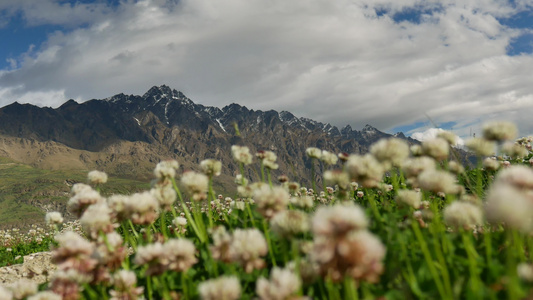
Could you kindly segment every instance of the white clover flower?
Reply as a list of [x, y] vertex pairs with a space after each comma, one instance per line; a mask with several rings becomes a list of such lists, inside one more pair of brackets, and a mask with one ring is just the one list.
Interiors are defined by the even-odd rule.
[[48, 212], [45, 217], [45, 220], [47, 224], [51, 225], [55, 225], [62, 224], [63, 222], [63, 218], [60, 212]]
[[127, 270], [118, 270], [113, 276], [113, 281], [114, 289], [110, 291], [111, 299], [114, 300], [129, 299], [133, 300], [137, 299], [141, 299], [140, 295], [141, 296], [144, 289], [143, 287], [136, 287], [137, 282], [137, 278], [135, 273], [131, 271]]
[[251, 163], [252, 161], [252, 156], [248, 147], [244, 146], [233, 145], [231, 148], [232, 154], [234, 159], [238, 162], [247, 165]]
[[456, 194], [461, 192], [460, 187], [456, 184], [456, 180], [455, 176], [450, 173], [444, 171], [438, 170], [427, 170], [419, 174], [418, 178], [418, 182], [421, 188], [425, 190], [434, 192], [436, 193], [441, 192], [447, 194]]
[[451, 170], [449, 171], [457, 175], [460, 174], [464, 173], [465, 171], [464, 167], [459, 163], [455, 161], [450, 161], [448, 165], [448, 169]]
[[178, 272], [183, 272], [187, 270], [199, 261], [195, 257], [196, 250], [195, 246], [190, 240], [186, 239], [178, 238], [180, 239], [170, 239], [163, 244], [163, 251], [165, 255], [169, 262], [168, 269]]
[[291, 295], [293, 295], [297, 293], [301, 286], [301, 281], [299, 277], [292, 271], [288, 269], [283, 269], [276, 267], [271, 270], [270, 281], [262, 277], [258, 279], [256, 286], [256, 292], [261, 300], [282, 300], [289, 299]]
[[215, 176], [219, 176], [221, 173], [222, 164], [220, 161], [213, 159], [207, 159], [200, 162], [200, 166], [204, 174], [209, 177]]
[[163, 185], [157, 185], [149, 191], [156, 198], [159, 203], [160, 207], [165, 210], [170, 211], [173, 205], [177, 198], [177, 195], [172, 185], [170, 184], [167, 184]]
[[338, 159], [337, 155], [335, 155], [335, 154], [325, 150], [322, 150], [320, 159], [327, 165], [333, 165], [337, 163]]
[[272, 231], [283, 237], [291, 237], [298, 234], [308, 232], [310, 225], [308, 215], [304, 212], [296, 210], [286, 210], [277, 214], [272, 218], [270, 222]]
[[208, 189], [209, 179], [206, 175], [192, 171], [188, 171], [183, 174], [181, 180], [181, 184], [187, 193], [192, 196], [193, 200], [199, 201], [206, 199], [206, 193]]
[[324, 173], [324, 180], [326, 184], [331, 185], [337, 185], [342, 189], [347, 189], [350, 184], [350, 179], [348, 174], [347, 173], [340, 170], [329, 170], [325, 172]]
[[183, 217], [176, 217], [172, 222], [175, 227], [177, 227], [186, 226], [187, 224], [187, 219]]
[[483, 125], [483, 137], [488, 140], [494, 141], [498, 141], [511, 140], [515, 139], [517, 135], [517, 130], [516, 125], [510, 122], [500, 121], [496, 121], [494, 122], [490, 122]]
[[405, 160], [409, 155], [409, 147], [407, 143], [403, 140], [396, 138], [390, 138], [386, 139], [382, 139], [375, 143], [370, 147], [370, 153], [380, 162], [389, 170], [392, 166], [401, 166]]
[[530, 232], [533, 227], [532, 213], [533, 211], [533, 203], [526, 195], [516, 188], [507, 184], [502, 183], [498, 184], [496, 183], [489, 189], [485, 205], [485, 212], [488, 221], [494, 224], [504, 223], [508, 227], [520, 230], [524, 232]]
[[502, 145], [501, 150], [501, 152], [513, 158], [522, 158], [527, 156], [529, 152], [524, 146], [511, 142], [506, 142]]
[[159, 179], [167, 178], [171, 178], [175, 177], [176, 173], [176, 171], [179, 167], [179, 163], [175, 160], [165, 160], [157, 164], [154, 170], [154, 175]]
[[304, 208], [312, 208], [314, 204], [314, 200], [313, 197], [304, 195], [300, 196], [294, 197], [291, 197], [290, 202], [292, 204], [299, 207]]
[[145, 265], [149, 266], [145, 273], [150, 276], [161, 274], [167, 270], [167, 265], [169, 264], [169, 260], [166, 255], [165, 250], [162, 243], [156, 242], [151, 244], [143, 245], [138, 246], [134, 261], [135, 264], [140, 266]]
[[458, 136], [453, 133], [449, 131], [441, 130], [443, 131], [438, 132], [437, 137], [446, 140], [449, 144], [450, 146], [454, 146], [457, 144]]
[[381, 180], [385, 171], [384, 167], [371, 155], [368, 154], [363, 156], [357, 155], [350, 155], [346, 163], [345, 167], [352, 180], [359, 182], [362, 186], [370, 188], [371, 187], [376, 187]]
[[522, 165], [514, 165], [500, 171], [496, 176], [494, 184], [501, 183], [511, 185], [519, 189], [526, 189], [533, 190], [533, 169]]
[[245, 186], [247, 185], [249, 181], [244, 177], [243, 176], [242, 174], [237, 174], [235, 177], [235, 181], [234, 181], [236, 184]]
[[217, 278], [205, 281], [199, 284], [198, 289], [200, 296], [201, 300], [235, 300], [240, 299], [241, 295], [241, 288], [240, 283], [237, 277], [233, 276], [223, 276]]
[[533, 266], [532, 264], [524, 263], [520, 263], [517, 267], [517, 273], [519, 277], [520, 278], [525, 281], [529, 282], [533, 282]]
[[447, 159], [449, 155], [450, 146], [446, 139], [440, 138], [435, 138], [422, 142], [422, 150], [423, 154], [433, 158], [440, 161]]
[[459, 228], [472, 229], [476, 226], [482, 225], [483, 221], [483, 215], [481, 209], [477, 206], [473, 204], [467, 202], [459, 201], [455, 201], [449, 205], [444, 208], [443, 214], [444, 220], [447, 225], [455, 228]]
[[71, 189], [71, 195], [73, 196], [82, 192], [90, 190], [93, 190], [93, 188], [89, 185], [81, 183], [77, 183], [73, 185]]
[[494, 154], [495, 150], [495, 146], [496, 146], [494, 142], [481, 138], [472, 138], [465, 141], [465, 146], [469, 149], [474, 152], [479, 156], [489, 156]]
[[261, 231], [260, 231], [255, 228], [250, 229], [236, 229], [233, 234], [230, 246], [228, 250], [228, 254], [232, 261], [241, 265], [247, 273], [251, 273], [255, 269], [260, 269], [264, 267], [265, 263], [261, 258], [268, 253], [268, 249], [266, 241]]
[[421, 145], [415, 144], [413, 145], [411, 145], [409, 149], [412, 155], [415, 156], [421, 156], [423, 154]]
[[399, 190], [397, 195], [395, 199], [399, 204], [410, 206], [416, 209], [420, 208], [422, 196], [421, 198], [421, 194], [422, 193], [411, 190]]
[[319, 148], [313, 147], [309, 147], [306, 149], [306, 153], [308, 157], [313, 158], [319, 159], [321, 158], [322, 152]]
[[279, 165], [273, 161], [265, 159], [261, 162], [264, 167], [271, 170], [275, 170], [279, 168]]
[[67, 210], [79, 218], [83, 213], [88, 206], [98, 203], [105, 202], [105, 198], [102, 197], [96, 190], [83, 188], [76, 193], [73, 197], [71, 197], [67, 203]]
[[350, 231], [366, 229], [368, 225], [368, 221], [364, 212], [360, 206], [351, 204], [337, 204], [333, 206], [322, 206], [317, 209], [312, 219], [312, 230], [314, 235], [335, 236], [343, 235]]
[[488, 170], [492, 170], [494, 171], [499, 169], [501, 165], [499, 161], [494, 157], [488, 157], [483, 160], [483, 167]]
[[131, 219], [134, 224], [141, 224], [145, 225], [150, 224], [155, 221], [159, 214], [159, 204], [156, 198], [149, 192], [145, 192], [141, 193], [136, 193], [132, 195], [126, 199], [126, 211], [128, 215]]
[[95, 184], [102, 184], [106, 183], [108, 179], [108, 175], [104, 172], [93, 170], [88, 173], [88, 179], [90, 183]]
[[96, 238], [100, 232], [108, 233], [114, 230], [113, 225], [111, 219], [111, 210], [105, 202], [89, 206], [80, 219], [80, 222], [84, 231], [88, 233], [92, 238]]
[[277, 186], [272, 188], [267, 185], [262, 185], [261, 187], [254, 190], [253, 195], [253, 199], [255, 202], [258, 211], [266, 218], [270, 219], [277, 213], [286, 209], [290, 199], [290, 195], [284, 188]]

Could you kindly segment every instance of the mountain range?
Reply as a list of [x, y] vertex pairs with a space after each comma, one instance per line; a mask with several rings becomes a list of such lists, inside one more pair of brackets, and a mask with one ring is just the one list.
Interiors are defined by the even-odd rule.
[[[231, 104], [221, 108], [196, 104], [181, 92], [164, 85], [151, 87], [143, 96], [119, 94], [105, 99], [95, 99], [80, 103], [70, 99], [58, 108], [40, 107], [29, 104], [14, 103], [0, 109], [0, 156], [41, 168], [50, 169], [103, 170], [112, 175], [142, 179], [151, 177], [151, 171], [157, 162], [163, 159], [173, 158], [178, 160], [184, 169], [196, 169], [199, 162], [207, 157], [221, 160], [223, 167], [222, 182], [229, 182], [238, 171], [238, 166], [232, 161], [230, 146], [236, 144], [249, 146], [252, 151], [269, 150], [276, 152], [280, 168], [273, 175], [286, 174], [294, 180], [307, 181], [311, 161], [304, 155], [307, 147], [316, 147], [334, 152], [366, 153], [370, 145], [379, 139], [394, 136], [415, 142], [401, 133], [390, 135], [367, 124], [362, 130], [354, 130], [348, 125], [341, 129], [328, 123], [322, 123], [287, 112], [252, 110], [238, 104]], [[247, 176], [257, 180], [257, 170], [249, 167]], [[240, 135], [236, 134], [236, 127], [240, 131]]]

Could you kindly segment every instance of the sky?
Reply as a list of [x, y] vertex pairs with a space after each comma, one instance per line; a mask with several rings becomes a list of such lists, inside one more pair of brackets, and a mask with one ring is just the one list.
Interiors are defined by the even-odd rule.
[[299, 117], [306, 117], [341, 127], [348, 125], [360, 130], [366, 123], [391, 134], [399, 131], [416, 136], [430, 136], [436, 132], [434, 127], [450, 130], [464, 138], [481, 131], [482, 123], [493, 120], [515, 121], [522, 135], [533, 135], [533, 123], [530, 116], [533, 109], [533, 0], [316, 0], [298, 1], [276, 0], [68, 0], [0, 0], [0, 107], [15, 102], [57, 107], [70, 98], [81, 102], [91, 99], [102, 99], [119, 93], [141, 95], [153, 86], [164, 84], [181, 91], [196, 103], [220, 107], [236, 102], [251, 109], [289, 111]]

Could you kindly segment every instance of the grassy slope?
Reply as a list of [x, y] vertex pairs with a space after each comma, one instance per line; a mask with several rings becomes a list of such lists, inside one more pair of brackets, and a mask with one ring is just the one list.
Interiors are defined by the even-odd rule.
[[[46, 211], [58, 210], [64, 212], [65, 205], [69, 198], [70, 184], [77, 182], [86, 182], [87, 170], [45, 170], [14, 162], [5, 158], [0, 158], [0, 228], [25, 227], [29, 225], [43, 222]], [[102, 187], [102, 194], [107, 195], [118, 193], [129, 194], [133, 192], [149, 188], [149, 183], [135, 180], [110, 177], [108, 183]]]

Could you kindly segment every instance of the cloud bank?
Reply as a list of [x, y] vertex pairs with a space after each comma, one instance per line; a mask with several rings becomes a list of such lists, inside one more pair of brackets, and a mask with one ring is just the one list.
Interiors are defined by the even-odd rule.
[[[49, 0], [43, 0], [39, 6], [33, 1], [23, 1], [10, 5], [0, 2], [3, 15], [22, 11], [29, 26], [52, 23], [71, 28], [51, 34], [43, 45], [18, 56], [15, 68], [0, 70], [0, 106], [15, 101], [57, 106], [69, 98], [84, 100], [107, 97], [117, 93], [142, 94], [151, 86], [165, 84], [182, 91], [194, 101], [207, 105], [223, 106], [235, 102], [256, 109], [289, 110], [295, 114], [340, 126], [348, 124], [357, 129], [369, 123], [383, 131], [430, 119], [437, 124], [453, 122], [456, 133], [463, 136], [485, 120], [504, 119], [517, 121], [522, 134], [533, 133], [533, 124], [529, 120], [529, 112], [533, 107], [533, 56], [528, 53], [511, 56], [506, 53], [513, 40], [529, 32], [529, 28], [511, 28], [502, 21], [532, 8], [532, 1], [450, 0], [444, 1], [390, 0], [289, 1], [279, 0], [193, 0], [171, 1], [154, 0], [124, 1], [112, 7], [103, 2], [72, 4]], [[411, 132], [426, 130], [420, 127]]]

